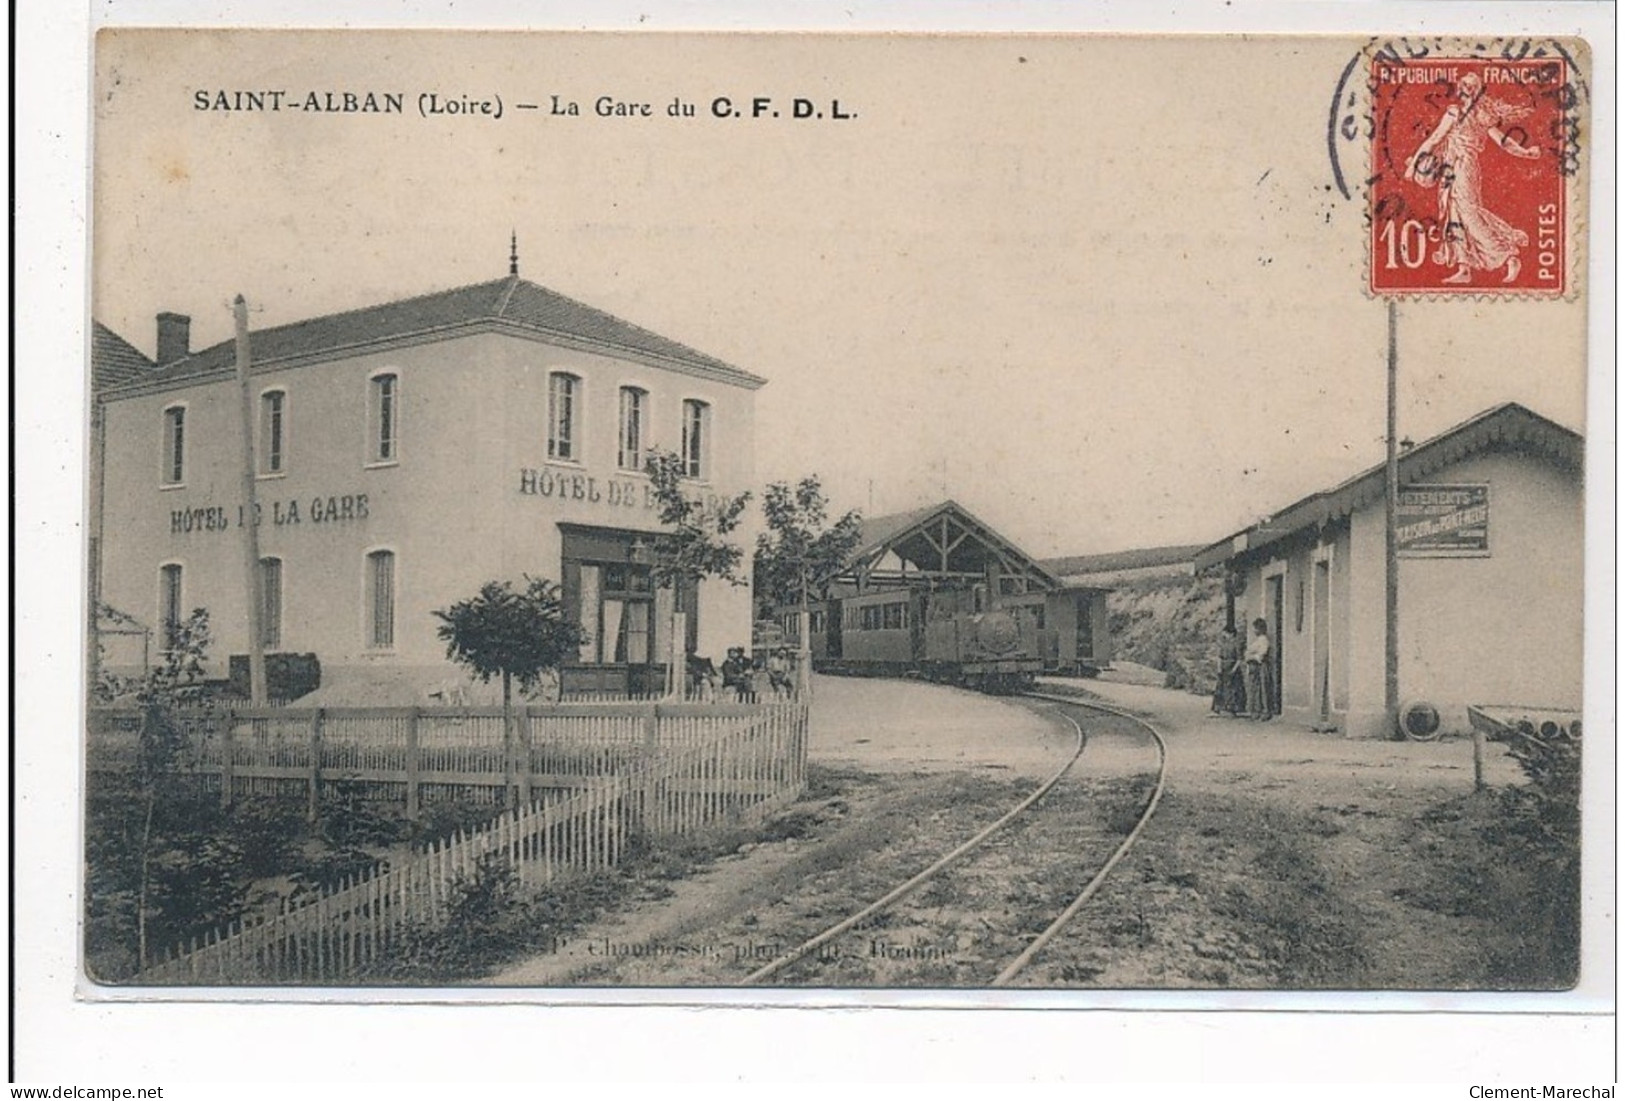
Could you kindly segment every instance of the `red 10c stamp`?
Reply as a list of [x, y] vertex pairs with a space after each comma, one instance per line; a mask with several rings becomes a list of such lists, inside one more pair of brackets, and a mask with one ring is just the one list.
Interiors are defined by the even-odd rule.
[[1568, 290], [1567, 183], [1577, 158], [1568, 69], [1561, 58], [1514, 60], [1438, 57], [1403, 59], [1378, 57], [1371, 61], [1372, 146], [1369, 255], [1370, 291], [1379, 294], [1561, 296]]

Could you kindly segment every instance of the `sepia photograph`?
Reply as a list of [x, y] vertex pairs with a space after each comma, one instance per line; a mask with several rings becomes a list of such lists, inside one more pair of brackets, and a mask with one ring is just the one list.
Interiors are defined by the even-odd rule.
[[110, 29], [95, 39], [85, 600], [82, 974], [89, 997], [106, 988], [767, 988], [1342, 991], [1572, 991], [1590, 958], [1581, 872], [1590, 52], [1581, 39], [999, 35], [645, 35]]

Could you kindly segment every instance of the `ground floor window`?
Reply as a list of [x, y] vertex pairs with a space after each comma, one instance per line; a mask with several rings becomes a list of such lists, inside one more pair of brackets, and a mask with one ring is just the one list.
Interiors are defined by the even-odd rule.
[[280, 558], [269, 557], [260, 559], [261, 633], [261, 643], [264, 650], [271, 651], [280, 650], [282, 643], [281, 629], [282, 613], [282, 562]]
[[578, 617], [583, 633], [579, 659], [586, 663], [648, 664], [652, 659], [653, 594], [652, 573], [648, 566], [582, 562], [577, 564], [580, 578]]
[[395, 608], [395, 555], [392, 551], [380, 550], [368, 554], [366, 563], [367, 583], [366, 597], [368, 621], [367, 645], [374, 649], [390, 649], [394, 644]]
[[160, 566], [159, 619], [161, 645], [164, 650], [172, 650], [178, 647], [183, 614], [182, 565], [173, 563]]

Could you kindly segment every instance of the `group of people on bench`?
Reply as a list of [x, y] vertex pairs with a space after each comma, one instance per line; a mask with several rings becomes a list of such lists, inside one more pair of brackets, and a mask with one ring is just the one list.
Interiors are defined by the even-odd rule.
[[730, 647], [719, 671], [710, 658], [691, 655], [688, 660], [688, 696], [695, 699], [746, 702], [754, 702], [760, 698], [794, 694], [795, 688], [794, 660], [788, 648], [781, 646], [754, 660], [748, 656], [744, 647]]

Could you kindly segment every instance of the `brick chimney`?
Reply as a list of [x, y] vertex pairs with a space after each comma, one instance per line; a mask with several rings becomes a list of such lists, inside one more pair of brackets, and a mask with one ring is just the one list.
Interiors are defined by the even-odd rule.
[[189, 340], [190, 316], [171, 312], [157, 313], [157, 335], [156, 364], [162, 366], [186, 358], [190, 353]]

